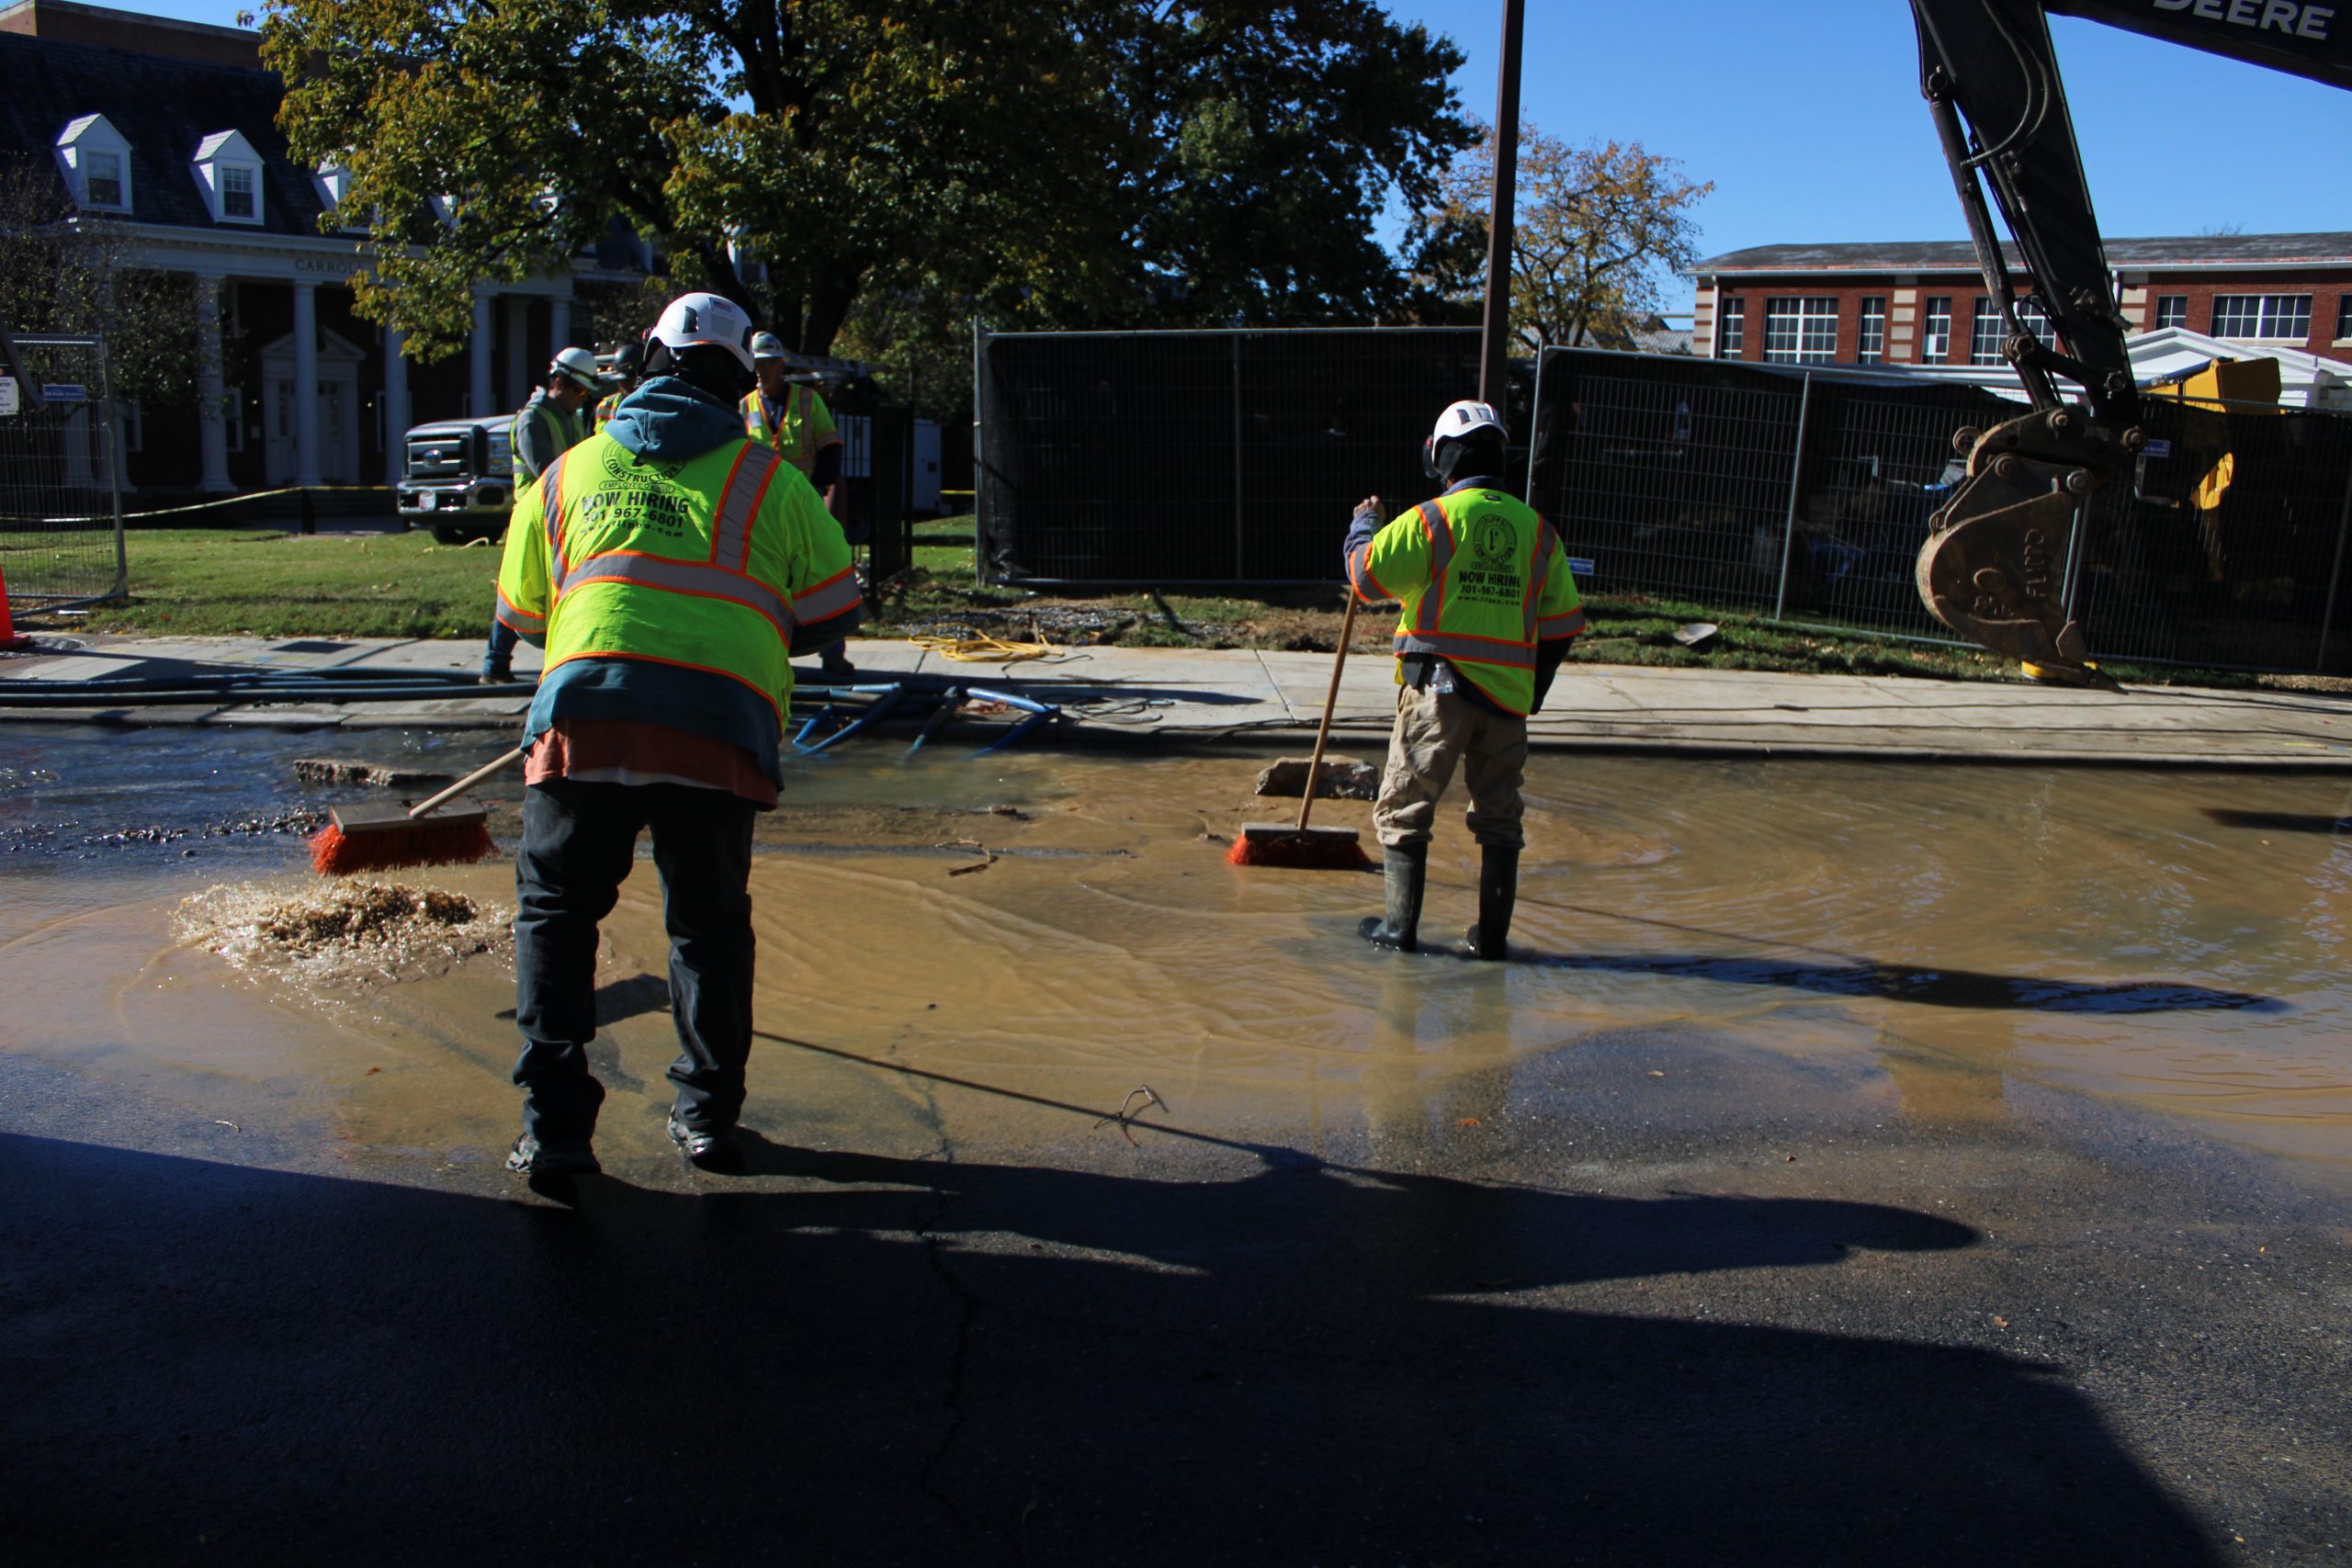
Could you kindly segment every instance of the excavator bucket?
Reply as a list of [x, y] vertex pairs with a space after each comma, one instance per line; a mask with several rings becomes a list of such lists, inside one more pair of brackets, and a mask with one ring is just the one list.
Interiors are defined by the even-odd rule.
[[2084, 632], [2066, 613], [2063, 587], [2073, 522], [2083, 499], [2128, 458], [2124, 434], [2095, 424], [2078, 411], [2057, 408], [2022, 415], [1981, 434], [1964, 430], [1956, 439], [1968, 457], [1968, 476], [1931, 523], [1930, 536], [1917, 556], [1915, 579], [1924, 604], [1945, 626], [1997, 654], [2035, 666], [2043, 677], [2112, 692], [2120, 688], [2087, 663]]

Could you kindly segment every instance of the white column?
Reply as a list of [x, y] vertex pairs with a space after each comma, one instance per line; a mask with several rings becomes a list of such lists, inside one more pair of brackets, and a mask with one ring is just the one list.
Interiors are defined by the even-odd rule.
[[572, 346], [570, 336], [571, 329], [571, 315], [572, 301], [568, 298], [560, 297], [550, 300], [550, 355], [567, 346]]
[[412, 421], [404, 351], [405, 336], [399, 329], [388, 326], [385, 332], [385, 367], [383, 401], [386, 450], [386, 482], [390, 485], [404, 476], [404, 434]]
[[528, 398], [532, 383], [529, 378], [531, 368], [527, 357], [529, 296], [512, 293], [504, 297], [500, 335], [503, 366], [504, 408], [518, 410]]
[[307, 487], [322, 484], [318, 397], [318, 343], [314, 284], [294, 284], [293, 338], [295, 380], [296, 485]]
[[470, 400], [469, 416], [485, 419], [497, 412], [493, 396], [491, 353], [491, 298], [486, 294], [477, 294], [473, 301], [473, 326], [469, 343]]
[[227, 419], [243, 415], [226, 408], [220, 312], [221, 278], [203, 274], [196, 278], [199, 321], [199, 364], [198, 401], [201, 472], [199, 487], [204, 494], [225, 494], [234, 490], [227, 470]]

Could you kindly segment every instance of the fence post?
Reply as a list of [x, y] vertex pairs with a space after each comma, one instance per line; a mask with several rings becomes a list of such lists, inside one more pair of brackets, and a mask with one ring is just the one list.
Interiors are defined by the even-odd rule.
[[2319, 642], [2314, 660], [2314, 671], [2324, 671], [2327, 648], [2336, 607], [2346, 552], [2347, 532], [2352, 532], [2352, 462], [2347, 462], [2347, 473], [2344, 501], [2340, 509], [2338, 537], [2331, 573], [2330, 587]]
[[1804, 377], [1796, 434], [1792, 458], [1784, 526], [1783, 549], [1773, 620], [1778, 621], [1783, 618], [1792, 560], [1794, 521], [1797, 510], [1813, 374], [1809, 369]]
[[1244, 570], [1244, 531], [1243, 433], [1241, 333], [1237, 330], [1231, 334], [1232, 355], [1232, 437], [1234, 469], [1234, 576], [1237, 582], [1246, 581]]
[[116, 570], [115, 580], [107, 598], [118, 601], [128, 597], [128, 570], [121, 489], [123, 455], [120, 450], [121, 428], [121, 410], [111, 395], [110, 363], [103, 337], [96, 345], [103, 405], [109, 414], [106, 423], [107, 449], [106, 456], [111, 509]]

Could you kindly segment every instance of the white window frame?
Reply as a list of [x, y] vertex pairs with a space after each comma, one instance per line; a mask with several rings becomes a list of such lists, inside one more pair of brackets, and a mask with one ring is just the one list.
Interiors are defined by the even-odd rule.
[[2337, 320], [2335, 341], [2339, 344], [2352, 341], [2352, 291], [2339, 295]]
[[2155, 330], [2169, 327], [2188, 328], [2188, 296], [2183, 294], [2156, 295], [2152, 321]]
[[1827, 364], [1835, 361], [1839, 314], [1837, 296], [1769, 297], [1765, 302], [1763, 360], [1768, 363], [1798, 364]]
[[[215, 222], [256, 228], [266, 222], [266, 201], [261, 157], [241, 132], [232, 130], [212, 133], [201, 139], [191, 164]], [[226, 209], [230, 172], [241, 171], [250, 179], [253, 210], [248, 214], [232, 214]]]
[[1951, 358], [1952, 296], [1936, 296], [1924, 299], [1922, 311], [1921, 361], [1926, 364], [1947, 364]]
[[[70, 121], [57, 138], [54, 150], [77, 205], [89, 211], [130, 214], [135, 199], [132, 179], [133, 162], [130, 144], [103, 115], [92, 114]], [[115, 157], [119, 176], [119, 202], [109, 203], [93, 199], [89, 187], [93, 163], [97, 156]]]
[[1746, 300], [1744, 296], [1719, 296], [1715, 326], [1716, 357], [1737, 360], [1743, 355], [1746, 318]]
[[1881, 364], [1884, 363], [1887, 315], [1887, 300], [1885, 297], [1864, 297], [1859, 301], [1857, 364]]
[[[2212, 337], [2229, 340], [2303, 343], [2311, 336], [2312, 294], [2306, 293], [2267, 295], [2214, 295], [2211, 307]], [[2284, 329], [2299, 321], [2301, 330], [2291, 332]], [[2238, 330], [2242, 324], [2254, 330]]]
[[[2001, 366], [2009, 363], [2003, 350], [2007, 335], [2007, 325], [1989, 295], [1975, 297], [1969, 362], [1973, 366]], [[2046, 313], [2031, 300], [2018, 299], [2015, 306], [2019, 321], [2046, 347], [2054, 346], [2055, 331]], [[1983, 345], [1989, 327], [1992, 340], [1989, 349]]]
[[227, 386], [223, 390], [225, 447], [230, 454], [242, 455], [246, 449], [245, 419], [245, 400], [242, 386]]
[[[258, 222], [260, 203], [259, 169], [253, 165], [230, 163], [217, 165], [216, 175], [223, 220]], [[239, 197], [244, 198], [245, 211], [233, 210]]]

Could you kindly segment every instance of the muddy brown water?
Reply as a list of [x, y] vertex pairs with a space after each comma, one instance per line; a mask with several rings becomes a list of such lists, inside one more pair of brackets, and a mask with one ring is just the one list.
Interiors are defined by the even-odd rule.
[[[2087, 1095], [2154, 1109], [2217, 1141], [2352, 1169], [2352, 1035], [2346, 1020], [2352, 799], [2328, 779], [1542, 756], [1531, 768], [1528, 851], [1511, 965], [1374, 953], [1352, 932], [1380, 899], [1374, 876], [1229, 868], [1221, 856], [1238, 823], [1283, 814], [1248, 793], [1262, 756], [928, 753], [908, 764], [889, 743], [797, 765], [784, 808], [762, 820], [754, 882], [760, 1030], [747, 1120], [782, 1141], [922, 1150], [951, 1116], [1012, 1145], [1076, 1136], [1146, 1085], [1170, 1109], [1132, 1107], [1235, 1138], [1306, 1139], [1343, 1124], [1439, 1140], [1521, 1111], [1521, 1072], [1633, 1030], [1678, 1030], [1780, 1066], [1775, 1094], [1839, 1096], [1871, 1115], [1934, 1124], [2002, 1120], [2022, 1091]], [[390, 1155], [460, 1165], [496, 1158], [514, 1122], [511, 953], [494, 940], [278, 963], [225, 913], [315, 895], [291, 817], [367, 791], [298, 784], [291, 761], [325, 752], [453, 770], [490, 753], [484, 741], [0, 728], [0, 1045], [230, 1121], [249, 1111], [319, 1126], [363, 1161]], [[658, 1149], [670, 1036], [657, 879], [641, 863], [608, 926], [600, 968], [606, 1144]], [[1476, 856], [1453, 802], [1441, 823], [1424, 935], [1452, 944], [1473, 912]], [[511, 869], [492, 862], [390, 879], [511, 909]], [[1369, 829], [1368, 806], [1330, 802], [1317, 818]], [[1725, 1101], [1720, 1117], [1778, 1115], [1792, 1106]], [[512, 784], [492, 827], [512, 840]]]

